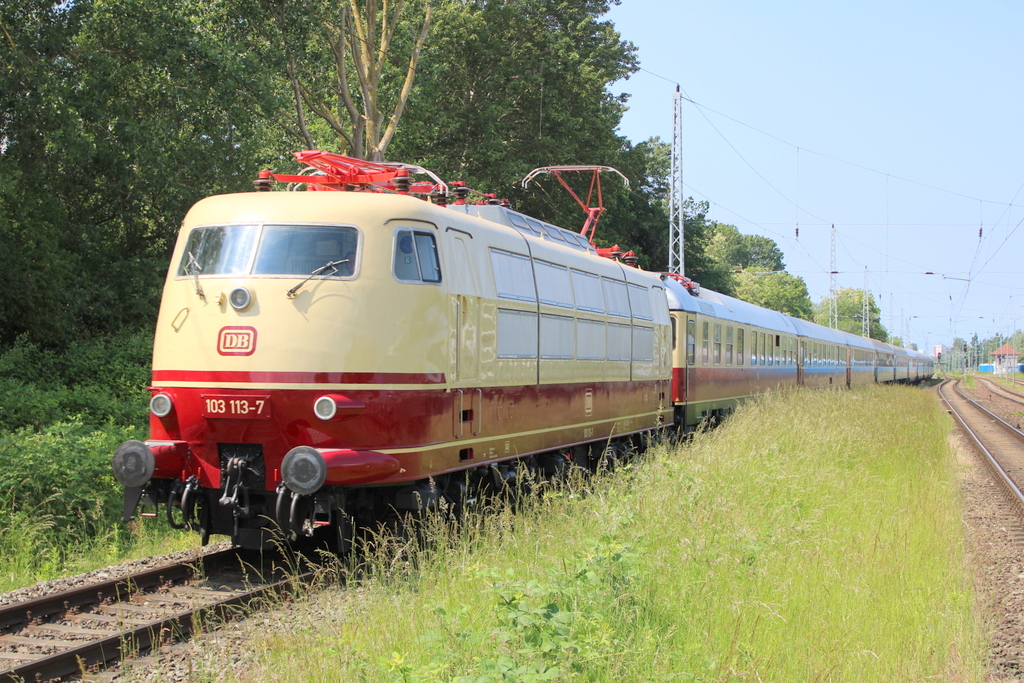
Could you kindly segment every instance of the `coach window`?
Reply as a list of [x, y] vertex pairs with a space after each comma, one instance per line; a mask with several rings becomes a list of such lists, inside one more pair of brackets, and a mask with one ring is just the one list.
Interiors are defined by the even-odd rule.
[[722, 335], [721, 324], [714, 324], [714, 365], [721, 365], [722, 355]]
[[709, 323], [705, 321], [702, 326], [702, 364], [707, 365], [709, 361]]
[[731, 366], [733, 363], [734, 339], [734, 330], [732, 326], [727, 326], [726, 331], [726, 364]]
[[743, 365], [744, 361], [744, 328], [737, 328], [737, 335], [736, 345], [737, 363], [739, 365]]
[[413, 282], [424, 282], [437, 283], [441, 281], [441, 276], [435, 238], [433, 234], [426, 232], [406, 230], [401, 230], [396, 233], [394, 260], [394, 275], [399, 280]]
[[687, 319], [686, 336], [686, 356], [687, 364], [691, 366], [695, 364], [695, 346], [696, 342], [695, 338], [696, 334], [696, 321], [692, 319]]

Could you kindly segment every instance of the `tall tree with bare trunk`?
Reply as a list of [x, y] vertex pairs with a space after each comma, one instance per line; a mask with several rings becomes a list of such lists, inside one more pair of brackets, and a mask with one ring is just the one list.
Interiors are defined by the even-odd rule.
[[434, 0], [264, 0], [256, 3], [241, 2], [218, 5], [202, 3], [206, 11], [220, 15], [208, 24], [216, 30], [236, 31], [234, 38], [261, 56], [259, 61], [287, 83], [291, 115], [274, 117], [278, 124], [307, 148], [331, 147], [326, 138], [335, 137], [338, 151], [356, 157], [381, 161], [394, 136], [413, 90], [419, 59], [431, 30]]

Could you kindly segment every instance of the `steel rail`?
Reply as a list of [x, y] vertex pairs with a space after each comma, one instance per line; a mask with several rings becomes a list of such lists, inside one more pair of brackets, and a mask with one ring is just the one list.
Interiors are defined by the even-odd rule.
[[1001, 385], [990, 379], [978, 377], [978, 379], [990, 390], [1003, 397], [1019, 403], [1024, 403], [1024, 395]]
[[[296, 583], [309, 580], [312, 576], [310, 572], [254, 588], [243, 593], [232, 593], [224, 599], [174, 613], [168, 616], [132, 626], [91, 641], [43, 656], [0, 672], [0, 683], [20, 683], [24, 681], [46, 681], [66, 676], [79, 675], [134, 654], [150, 650], [167, 638], [185, 638], [208, 618], [223, 619], [247, 610], [252, 603], [260, 598], [283, 594]], [[132, 575], [0, 608], [0, 626], [5, 627], [34, 624], [38, 619], [111, 599], [126, 600], [143, 589], [156, 587], [171, 581], [183, 581], [194, 577], [195, 569], [189, 562], [176, 565], [167, 565]], [[224, 566], [239, 556], [234, 549], [200, 558], [196, 561]]]
[[[982, 442], [980, 438], [967, 424], [961, 415], [943, 393], [943, 389], [951, 380], [947, 380], [938, 386], [938, 395], [946, 405], [949, 412], [971, 438], [985, 456], [988, 465], [995, 475], [997, 480], [1002, 486], [1019, 510], [1024, 514], [1024, 494]], [[998, 422], [1020, 439], [1024, 440], [1024, 434], [1007, 423], [966, 396], [960, 391], [957, 385], [960, 380], [955, 380], [952, 387], [962, 399], [973, 405], [977, 409]]]

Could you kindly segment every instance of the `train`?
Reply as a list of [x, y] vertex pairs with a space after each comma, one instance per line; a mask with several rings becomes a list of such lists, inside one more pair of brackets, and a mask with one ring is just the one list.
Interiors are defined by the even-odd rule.
[[437, 508], [456, 510], [480, 496], [563, 476], [574, 467], [593, 469], [659, 430], [685, 431], [720, 421], [748, 396], [791, 386], [824, 388], [925, 380], [933, 374], [930, 357], [804, 321], [714, 292], [680, 275], [644, 271], [618, 249], [597, 249], [590, 234], [564, 229], [511, 209], [508, 203], [443, 181], [416, 165], [368, 162], [314, 150], [295, 153], [307, 171], [294, 176], [261, 172], [254, 191], [207, 197], [191, 207], [181, 226], [164, 285], [154, 339], [149, 439], [120, 444], [113, 456], [113, 474], [125, 488], [123, 519], [164, 513], [173, 527], [230, 537], [239, 547], [262, 548], [284, 539], [317, 539], [344, 553], [357, 531]]

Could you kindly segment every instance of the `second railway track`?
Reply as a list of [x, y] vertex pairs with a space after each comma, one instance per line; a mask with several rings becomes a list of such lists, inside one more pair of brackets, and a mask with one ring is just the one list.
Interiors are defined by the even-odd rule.
[[1024, 513], [1024, 433], [959, 390], [959, 381], [947, 381], [939, 386], [939, 394], [956, 420], [985, 457], [987, 464], [1021, 513]]

